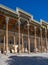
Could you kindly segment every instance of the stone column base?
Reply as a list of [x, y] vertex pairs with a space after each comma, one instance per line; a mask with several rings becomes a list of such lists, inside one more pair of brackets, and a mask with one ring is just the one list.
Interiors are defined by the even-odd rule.
[[35, 53], [38, 52], [38, 48], [35, 48], [34, 51]]
[[24, 49], [23, 47], [21, 52], [24, 53]]

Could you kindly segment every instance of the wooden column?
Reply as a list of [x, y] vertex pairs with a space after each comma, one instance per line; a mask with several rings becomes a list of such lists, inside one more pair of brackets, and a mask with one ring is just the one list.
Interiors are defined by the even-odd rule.
[[47, 53], [47, 29], [45, 27], [45, 39], [46, 51]]
[[30, 53], [30, 41], [29, 30], [29, 22], [28, 24], [28, 53]]
[[24, 42], [23, 33], [22, 36], [22, 52], [24, 52]]
[[28, 36], [28, 53], [30, 53], [30, 38]]
[[34, 52], [38, 52], [36, 51], [37, 47], [36, 35], [36, 25], [34, 28]]
[[9, 19], [10, 18], [6, 17], [6, 52], [8, 52], [8, 23]]
[[20, 45], [20, 17], [18, 20], [18, 28], [19, 38], [19, 42], [18, 46], [19, 50], [19, 54], [21, 52]]
[[43, 52], [42, 45], [42, 29], [40, 27], [40, 42], [41, 48], [41, 52]]
[[15, 47], [16, 43], [15, 38], [15, 33], [14, 35], [14, 53], [16, 53], [16, 48]]
[[5, 50], [5, 34], [4, 36], [4, 52]]
[[[40, 51], [40, 36], [39, 38], [39, 53]], [[39, 32], [39, 34], [40, 34], [40, 33]]]

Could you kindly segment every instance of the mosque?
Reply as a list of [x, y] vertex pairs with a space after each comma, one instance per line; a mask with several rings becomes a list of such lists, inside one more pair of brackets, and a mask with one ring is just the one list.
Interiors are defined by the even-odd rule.
[[3, 5], [0, 5], [0, 51], [3, 51], [4, 54], [5, 50], [7, 54], [8, 52], [13, 53], [30, 53], [35, 52], [33, 53], [40, 52], [48, 52], [48, 23], [45, 21], [41, 19], [40, 21], [36, 21], [31, 14], [28, 13], [24, 11], [19, 8], [16, 8], [16, 11], [13, 10]]

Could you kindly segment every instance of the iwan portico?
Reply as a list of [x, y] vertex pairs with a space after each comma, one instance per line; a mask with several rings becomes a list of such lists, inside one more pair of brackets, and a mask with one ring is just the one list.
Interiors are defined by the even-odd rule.
[[2, 5], [0, 5], [0, 51], [2, 49], [4, 53], [6, 50], [6, 54], [9, 50], [11, 52], [12, 51], [14, 53], [27, 53], [36, 52], [34, 53], [39, 52], [48, 52], [48, 23], [43, 20], [39, 20], [41, 21], [39, 22], [33, 19], [33, 16], [32, 16], [26, 12], [25, 12], [22, 10], [18, 8], [16, 9], [18, 10], [14, 11]]

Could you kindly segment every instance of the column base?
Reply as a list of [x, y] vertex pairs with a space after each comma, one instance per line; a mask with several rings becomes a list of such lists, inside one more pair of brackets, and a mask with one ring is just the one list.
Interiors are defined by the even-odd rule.
[[30, 51], [28, 51], [28, 54], [30, 54]]
[[45, 47], [44, 51], [47, 53], [47, 49]]
[[28, 51], [26, 47], [25, 50], [26, 54]]
[[24, 53], [24, 49], [23, 47], [21, 52]]
[[20, 55], [21, 51], [21, 49], [19, 52]]
[[38, 50], [36, 47], [34, 50], [35, 53], [39, 51]]

